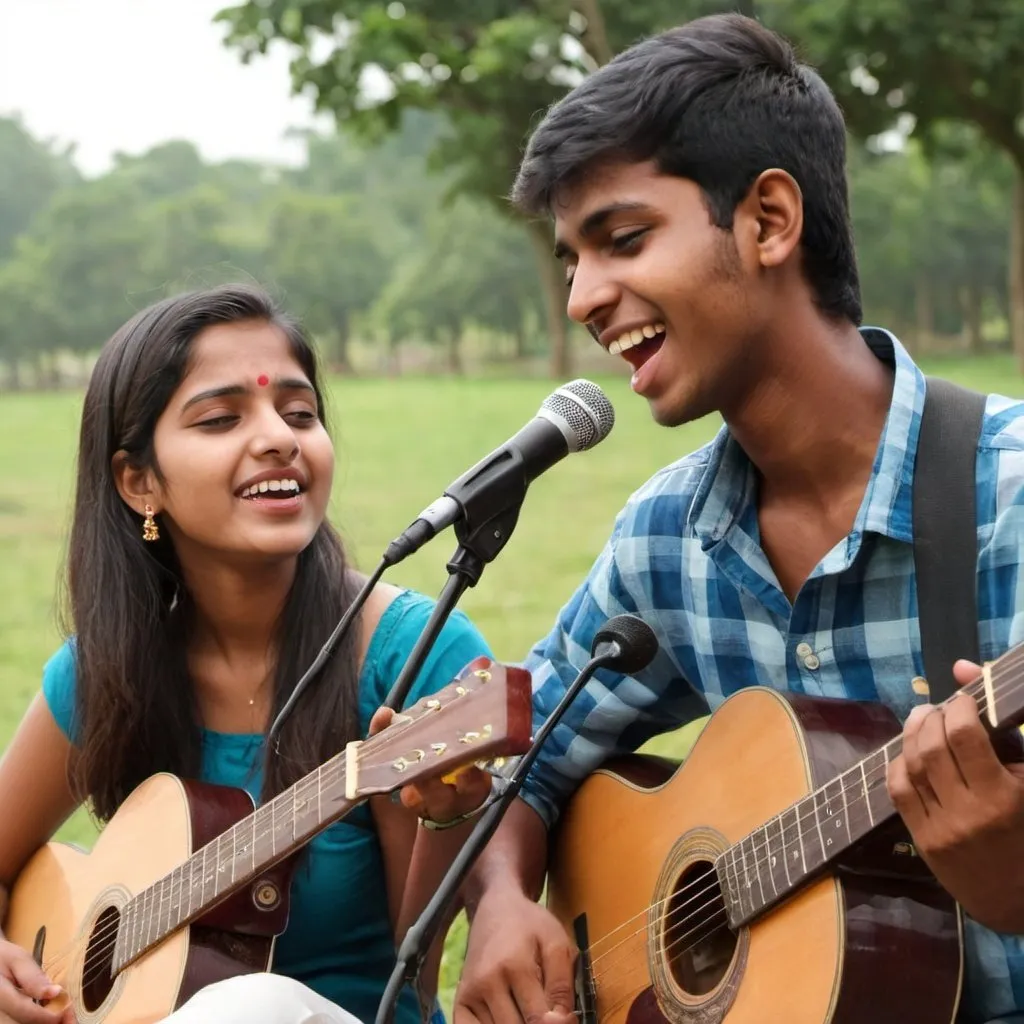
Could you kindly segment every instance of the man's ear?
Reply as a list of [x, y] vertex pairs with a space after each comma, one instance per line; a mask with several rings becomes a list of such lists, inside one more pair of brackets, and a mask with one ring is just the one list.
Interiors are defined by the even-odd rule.
[[769, 268], [784, 265], [799, 246], [803, 227], [803, 212], [802, 193], [795, 179], [787, 172], [773, 167], [762, 172], [755, 181], [742, 204], [747, 214], [755, 220], [757, 228], [757, 256], [761, 267]]
[[126, 451], [120, 450], [112, 458], [112, 471], [115, 483], [122, 500], [140, 516], [144, 516], [146, 504], [152, 506], [155, 512], [160, 511], [155, 476], [152, 470], [139, 468], [132, 464]]

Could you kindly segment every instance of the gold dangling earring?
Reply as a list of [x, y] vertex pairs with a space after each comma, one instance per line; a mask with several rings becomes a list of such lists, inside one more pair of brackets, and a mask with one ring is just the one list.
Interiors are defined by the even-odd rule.
[[143, 524], [143, 540], [147, 542], [153, 542], [159, 540], [159, 530], [154, 518], [154, 509], [148, 502], [145, 506], [145, 516]]

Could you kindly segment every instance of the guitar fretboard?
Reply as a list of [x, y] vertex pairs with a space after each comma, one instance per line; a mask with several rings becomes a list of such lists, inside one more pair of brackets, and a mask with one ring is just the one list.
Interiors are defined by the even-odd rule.
[[122, 910], [112, 967], [117, 971], [184, 925], [202, 915], [228, 895], [295, 851], [327, 824], [341, 816], [356, 803], [345, 798], [345, 755], [340, 753], [193, 854], [190, 858], [129, 901]]
[[[731, 928], [739, 928], [788, 895], [874, 829], [897, 813], [886, 790], [887, 765], [902, 752], [902, 736], [897, 737], [722, 852], [714, 863]], [[1024, 647], [1015, 648], [988, 667], [987, 675], [961, 689], [975, 700], [983, 720], [1001, 726], [1019, 722], [1024, 704]]]

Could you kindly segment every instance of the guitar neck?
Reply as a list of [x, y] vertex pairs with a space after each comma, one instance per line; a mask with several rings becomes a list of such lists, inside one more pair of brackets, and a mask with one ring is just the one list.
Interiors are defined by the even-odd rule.
[[[886, 786], [888, 764], [902, 752], [902, 735], [897, 737], [727, 848], [716, 860], [716, 870], [725, 899], [730, 925], [735, 929], [751, 921], [768, 908], [793, 892], [836, 858], [896, 814]], [[993, 730], [1014, 726], [1024, 721], [1024, 648], [1014, 649], [986, 667], [984, 674], [961, 690], [976, 701], [982, 720]]]
[[468, 763], [525, 753], [531, 744], [531, 679], [524, 669], [502, 666], [482, 657], [473, 662], [454, 683], [395, 716], [388, 728], [364, 741], [356, 741], [200, 849], [179, 866], [127, 902], [121, 912], [112, 965], [116, 973], [178, 929], [198, 919], [273, 866], [291, 856], [318, 834], [371, 796], [391, 792], [418, 779], [443, 774]]
[[328, 761], [194, 853], [190, 858], [132, 899], [123, 910], [114, 963], [117, 971], [184, 925], [205, 915], [209, 910], [272, 867], [302, 848], [308, 841], [368, 798], [345, 795], [349, 777], [344, 753]]

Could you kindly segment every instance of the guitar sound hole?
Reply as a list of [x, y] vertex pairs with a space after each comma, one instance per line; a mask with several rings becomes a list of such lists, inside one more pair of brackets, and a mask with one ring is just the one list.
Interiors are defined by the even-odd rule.
[[665, 916], [665, 948], [671, 973], [677, 984], [686, 992], [694, 996], [702, 996], [712, 991], [721, 981], [731, 963], [738, 939], [728, 926], [722, 894], [713, 865], [706, 861], [698, 861], [688, 866], [676, 883]]
[[90, 1012], [95, 1012], [104, 1002], [110, 993], [114, 983], [112, 964], [120, 914], [116, 907], [107, 907], [98, 917], [90, 936], [83, 964], [82, 979], [82, 1001], [84, 1008]]

